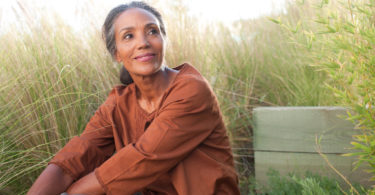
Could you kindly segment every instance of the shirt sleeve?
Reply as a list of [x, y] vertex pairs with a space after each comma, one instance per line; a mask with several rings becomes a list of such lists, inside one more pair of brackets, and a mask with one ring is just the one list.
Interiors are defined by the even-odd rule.
[[157, 180], [162, 174], [167, 172], [183, 159], [210, 135], [214, 128], [218, 123], [220, 115], [216, 103], [216, 99], [211, 89], [206, 81], [201, 79], [190, 79], [175, 85], [164, 104], [153, 121], [144, 133], [136, 143], [129, 144], [120, 150], [113, 156], [96, 169], [95, 173], [98, 180], [107, 194], [131, 194], [144, 188], [151, 183]]
[[112, 90], [107, 99], [97, 110], [88, 123], [84, 131], [80, 136], [76, 136], [71, 139], [54, 157], [48, 164], [55, 164], [62, 168], [64, 172], [70, 175], [75, 180], [91, 172], [111, 156], [114, 152], [114, 147], [112, 127], [112, 121], [110, 116], [113, 112], [115, 100], [114, 99], [114, 90]]

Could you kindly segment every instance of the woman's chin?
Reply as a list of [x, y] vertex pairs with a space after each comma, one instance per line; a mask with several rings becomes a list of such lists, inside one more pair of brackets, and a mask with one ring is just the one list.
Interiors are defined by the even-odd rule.
[[159, 71], [161, 70], [159, 69], [141, 69], [143, 70], [135, 71], [133, 73], [134, 75], [142, 77], [152, 76], [158, 72]]
[[135, 69], [133, 73], [133, 74], [141, 76], [151, 76], [155, 74], [156, 73], [161, 70], [161, 66], [159, 65], [160, 66], [152, 65], [143, 65], [145, 66], [140, 66]]

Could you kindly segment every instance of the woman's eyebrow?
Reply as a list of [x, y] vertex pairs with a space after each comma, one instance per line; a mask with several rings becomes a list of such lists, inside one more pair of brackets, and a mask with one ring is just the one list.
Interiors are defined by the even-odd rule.
[[[135, 28], [136, 27], [123, 27], [125, 28], [121, 28], [119, 32], [120, 33], [123, 31], [131, 30]], [[147, 28], [151, 26], [157, 26], [157, 24], [153, 22], [149, 22], [151, 23], [148, 23], [144, 26]]]
[[158, 26], [156, 23], [152, 22], [153, 23], [149, 23], [145, 25], [146, 28], [152, 26]]
[[133, 27], [125, 27], [121, 29], [120, 29], [119, 33], [121, 33], [123, 31], [131, 30], [135, 28]]

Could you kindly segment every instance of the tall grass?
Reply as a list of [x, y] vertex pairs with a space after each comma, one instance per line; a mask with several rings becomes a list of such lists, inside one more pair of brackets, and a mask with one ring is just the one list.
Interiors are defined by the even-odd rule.
[[[306, 172], [303, 176], [297, 174], [291, 173], [285, 176], [282, 176], [275, 170], [270, 169], [267, 174], [269, 186], [258, 186], [251, 192], [247, 195], [259, 194], [276, 195], [284, 194], [293, 195], [333, 195], [350, 194], [354, 194], [361, 195], [368, 194], [368, 191], [362, 187], [356, 184], [355, 187], [358, 191], [353, 192], [353, 189], [346, 189], [341, 187], [337, 181], [337, 180], [315, 174], [310, 172]], [[249, 188], [255, 188], [250, 186]]]
[[30, 26], [30, 31], [24, 32], [12, 31], [0, 37], [1, 69], [0, 120], [1, 143], [0, 164], [0, 189], [20, 193], [29, 187], [38, 171], [45, 166], [50, 157], [60, 149], [70, 137], [78, 134], [83, 128], [95, 109], [100, 105], [109, 89], [116, 83], [118, 66], [112, 62], [106, 53], [97, 31], [84, 38], [73, 33], [72, 29], [57, 18], [53, 25], [41, 20], [41, 25]]
[[[312, 24], [303, 29], [295, 31], [289, 38], [293, 39], [296, 37], [312, 37], [310, 44], [308, 56], [312, 59], [311, 64], [325, 71], [328, 75], [331, 82], [327, 83], [337, 99], [339, 104], [351, 108], [352, 112], [348, 113], [347, 119], [353, 122], [358, 132], [353, 138], [352, 145], [356, 152], [347, 155], [356, 156], [358, 160], [356, 164], [356, 168], [363, 163], [367, 166], [369, 172], [373, 174], [371, 181], [375, 179], [375, 161], [374, 157], [375, 149], [375, 113], [373, 106], [375, 103], [375, 75], [374, 68], [375, 56], [374, 58], [375, 33], [374, 29], [375, 25], [375, 1], [371, 0], [351, 0], [329, 1], [325, 0], [318, 4], [313, 1], [315, 6], [313, 18], [303, 20], [308, 21]], [[303, 42], [297, 41], [298, 44], [307, 45]], [[371, 193], [375, 193], [374, 185]]]
[[[118, 83], [119, 64], [113, 63], [106, 51], [99, 32], [99, 25], [83, 35], [78, 33], [56, 16], [52, 23], [46, 20], [29, 24], [26, 31], [13, 30], [0, 36], [0, 120], [0, 193], [11, 194], [24, 193], [49, 160], [71, 137], [80, 133], [95, 110], [102, 102], [113, 85]], [[254, 106], [263, 105], [283, 105], [297, 106], [332, 105], [336, 101], [323, 83], [328, 80], [325, 74], [308, 65], [309, 59], [306, 54], [308, 50], [292, 43], [280, 25], [275, 24], [265, 17], [254, 20], [240, 20], [232, 28], [219, 23], [205, 24], [187, 14], [186, 9], [181, 2], [168, 5], [173, 12], [164, 16], [167, 25], [168, 45], [166, 60], [169, 66], [173, 67], [187, 61], [191, 63], [200, 70], [212, 85], [217, 95], [232, 142], [242, 186], [249, 182], [248, 178], [252, 173], [252, 144], [251, 111]], [[281, 18], [291, 24], [298, 24], [298, 19], [309, 11], [299, 10], [290, 5], [287, 14], [275, 15], [271, 18]], [[245, 187], [242, 192], [248, 193]]]

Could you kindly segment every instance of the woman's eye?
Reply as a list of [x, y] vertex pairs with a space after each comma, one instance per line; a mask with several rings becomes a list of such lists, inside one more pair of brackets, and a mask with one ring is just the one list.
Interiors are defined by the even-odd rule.
[[149, 32], [150, 35], [153, 35], [158, 34], [158, 31], [155, 29], [151, 29]]
[[131, 34], [124, 34], [123, 39], [128, 39], [126, 40], [133, 38], [133, 35]]

